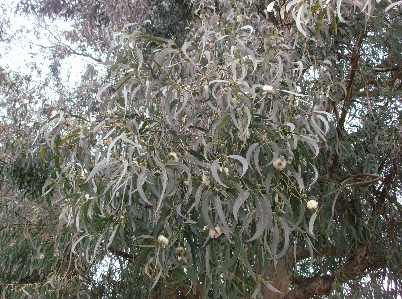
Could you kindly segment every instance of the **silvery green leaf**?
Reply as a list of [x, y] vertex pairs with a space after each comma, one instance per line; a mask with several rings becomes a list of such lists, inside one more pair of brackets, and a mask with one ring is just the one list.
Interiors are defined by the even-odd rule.
[[251, 297], [251, 298], [255, 299], [256, 298], [258, 297], [256, 296], [261, 294], [261, 285], [262, 284], [258, 283], [257, 282], [256, 287]]
[[136, 55], [138, 59], [138, 65], [137, 70], [140, 70], [142, 66], [144, 60], [143, 55], [141, 50], [137, 49], [136, 50]]
[[211, 247], [211, 246], [209, 243], [206, 247], [205, 252], [205, 257], [206, 269], [206, 273], [210, 281], [212, 281], [212, 277], [210, 263]]
[[250, 242], [255, 240], [260, 237], [263, 233], [267, 225], [267, 212], [263, 205], [261, 201], [265, 200], [263, 199], [265, 198], [257, 198], [255, 199], [256, 203], [256, 211], [258, 219], [257, 228], [257, 229], [252, 238], [251, 238], [246, 242]]
[[309, 233], [314, 237], [313, 229], [314, 223], [316, 219], [317, 215], [317, 213], [314, 213], [311, 217], [309, 223]]
[[192, 47], [190, 42], [184, 42], [183, 46], [182, 47], [182, 52], [192, 65], [200, 72], [201, 72], [201, 70], [197, 65], [190, 57], [187, 52], [187, 49], [191, 47]]
[[311, 186], [316, 183], [317, 180], [319, 175], [318, 171], [314, 164], [310, 164], [313, 168], [314, 173], [314, 177], [313, 181], [308, 185]]
[[316, 115], [317, 117], [318, 118], [323, 122], [325, 127], [325, 131], [324, 134], [328, 133], [328, 132], [330, 128], [328, 121], [321, 115]]
[[277, 293], [283, 293], [274, 287], [274, 286], [264, 279], [263, 281], [262, 279], [263, 284], [270, 290]]
[[225, 184], [224, 185], [218, 175], [219, 162], [220, 161], [216, 160], [210, 165], [211, 173], [216, 182], [222, 186], [226, 188], [228, 188]]
[[284, 256], [287, 252], [289, 247], [290, 235], [291, 232], [288, 225], [287, 226], [286, 220], [281, 217], [281, 218], [278, 219], [281, 221], [283, 233], [284, 235], [284, 244], [281, 252], [280, 253], [276, 255], [277, 248], [279, 239], [279, 229], [277, 225], [277, 221], [275, 221], [274, 233], [275, 239], [275, 245], [272, 251], [273, 251], [274, 257], [273, 255], [272, 259], [277, 260]]
[[339, 17], [340, 22], [344, 23], [348, 23], [347, 22], [342, 16], [341, 11], [342, 4], [342, 0], [337, 0], [336, 4], [337, 8], [336, 8], [338, 19]]
[[256, 167], [256, 169], [260, 176], [262, 176], [262, 175], [259, 164], [259, 157], [260, 147], [259, 147], [255, 150], [254, 155], [254, 163]]
[[241, 30], [249, 30], [249, 36], [253, 33], [254, 29], [252, 26], [248, 25], [244, 26], [238, 29]]
[[287, 168], [295, 178], [298, 184], [300, 191], [304, 190], [304, 188], [305, 188], [303, 179], [301, 175], [301, 169], [299, 165], [299, 170], [297, 173], [296, 170], [290, 165], [289, 164]]
[[115, 236], [116, 233], [118, 228], [119, 228], [120, 224], [116, 224], [116, 225], [110, 227], [111, 233], [109, 237], [109, 239], [106, 245], [106, 249], [108, 249], [114, 240]]
[[386, 7], [384, 12], [386, 12], [396, 6], [402, 4], [402, 1], [398, 1], [396, 2], [395, 2], [391, 4]]
[[231, 242], [230, 237], [230, 233], [232, 233], [232, 231], [230, 229], [226, 219], [226, 216], [222, 208], [222, 204], [220, 199], [219, 196], [214, 196], [214, 205], [218, 214], [220, 220], [222, 224], [222, 231], [225, 235], [227, 238], [229, 242]]
[[269, 3], [266, 9], [267, 12], [272, 12], [273, 10], [273, 8], [276, 3], [276, 1], [273, 1]]
[[87, 237], [88, 236], [84, 235], [80, 237], [73, 243], [71, 250], [75, 255], [76, 253], [75, 249], [76, 247], [80, 242], [83, 238]]
[[324, 133], [318, 125], [315, 120], [314, 115], [312, 115], [310, 119], [310, 123], [312, 127], [315, 131], [321, 138], [321, 139], [325, 141], [326, 139]]
[[187, 104], [189, 99], [190, 95], [188, 92], [184, 92], [183, 97], [183, 103], [179, 110], [177, 111], [173, 117], [175, 119], [177, 119], [180, 113], [183, 111]]
[[241, 156], [237, 155], [230, 155], [227, 157], [235, 159], [241, 162], [242, 164], [242, 172], [241, 177], [244, 176], [244, 175], [247, 171], [249, 164], [246, 159]]
[[142, 167], [142, 170], [140, 174], [137, 179], [137, 190], [142, 200], [148, 204], [148, 205], [152, 205], [148, 200], [142, 188], [143, 184], [145, 183], [148, 172], [146, 168]]
[[302, 1], [303, 0], [293, 0], [291, 1], [287, 4], [285, 8], [286, 12], [290, 12], [288, 11], [294, 6]]
[[307, 36], [307, 35], [303, 28], [302, 28], [301, 24], [302, 20], [301, 22], [301, 17], [304, 12], [305, 7], [303, 6], [305, 5], [301, 5], [298, 11], [296, 19], [296, 24], [297, 28], [301, 34], [302, 33], [306, 38]]
[[106, 122], [106, 120], [104, 120], [100, 122], [94, 127], [95, 128], [91, 131], [95, 133], [97, 131], [102, 127], [103, 127]]
[[315, 154], [316, 157], [319, 153], [319, 147], [316, 141], [313, 139], [307, 136], [300, 135], [299, 137], [301, 141], [306, 141], [309, 146]]
[[201, 206], [202, 204], [202, 212], [204, 219], [207, 223], [207, 225], [211, 228], [215, 227], [212, 221], [209, 216], [209, 208], [210, 210], [209, 204], [210, 200], [210, 196], [212, 192], [209, 189], [204, 195], [202, 201]]
[[248, 271], [248, 274], [251, 275], [254, 280], [256, 280], [256, 276], [255, 273], [252, 268], [249, 262], [245, 251], [243, 247], [242, 246], [240, 253], [241, 258]]
[[197, 189], [194, 198], [194, 202], [188, 210], [187, 213], [189, 214], [195, 206], [197, 210], [200, 202], [203, 189], [204, 185], [202, 183]]
[[241, 229], [240, 228], [239, 234], [242, 234], [245, 229], [249, 226], [253, 219], [253, 215], [254, 215], [256, 211], [255, 209], [249, 212], [243, 217], [242, 221], [243, 223]]
[[109, 160], [105, 159], [97, 163], [88, 176], [86, 180], [86, 182], [87, 182], [99, 172], [106, 168], [110, 168], [113, 166], [120, 164], [120, 161], [115, 161], [117, 160], [111, 161], [107, 161]]
[[284, 125], [288, 126], [290, 128], [290, 132], [293, 132], [295, 129], [296, 128], [294, 124], [289, 122], [288, 123], [284, 123]]
[[310, 256], [310, 265], [312, 265], [314, 259], [313, 252], [314, 254], [313, 245], [309, 237], [307, 235], [305, 238], [307, 242]]
[[307, 97], [307, 95], [301, 94], [293, 91], [280, 89], [280, 91], [296, 96], [301, 97]]
[[113, 84], [111, 83], [107, 83], [105, 84], [99, 88], [96, 96], [97, 101], [100, 102], [102, 101], [100, 97], [103, 92], [110, 86]]
[[272, 147], [274, 150], [274, 156], [270, 162], [267, 164], [269, 165], [273, 163], [280, 155], [280, 150], [277, 144], [273, 142], [269, 142], [269, 143]]
[[237, 219], [238, 221], [238, 212], [240, 208], [248, 197], [249, 197], [249, 193], [248, 191], [244, 193], [239, 195], [236, 200], [233, 206], [233, 215], [236, 221]]

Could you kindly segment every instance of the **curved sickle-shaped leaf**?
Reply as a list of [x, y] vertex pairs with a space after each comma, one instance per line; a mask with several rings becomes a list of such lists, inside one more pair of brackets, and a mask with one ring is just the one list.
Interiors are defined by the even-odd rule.
[[274, 150], [274, 156], [270, 162], [267, 164], [269, 165], [273, 163], [277, 158], [278, 160], [278, 158], [280, 154], [280, 150], [277, 144], [273, 142], [269, 142], [269, 143], [272, 147]]
[[218, 175], [217, 171], [219, 166], [218, 161], [219, 160], [215, 160], [211, 165], [210, 167], [211, 171], [211, 173], [216, 182], [222, 186], [226, 188], [228, 188], [221, 180]]
[[314, 213], [311, 217], [309, 223], [309, 233], [314, 237], [313, 229], [314, 223], [317, 217], [317, 213]]
[[297, 28], [301, 34], [302, 33], [306, 38], [307, 35], [303, 28], [302, 29], [301, 22], [301, 17], [303, 12], [304, 14], [304, 7], [305, 9], [304, 5], [301, 5], [297, 14], [296, 20], [296, 24]]
[[253, 237], [246, 241], [249, 242], [250, 242], [256, 239], [262, 235], [266, 227], [267, 223], [267, 214], [261, 202], [262, 199], [260, 198], [256, 198], [256, 211], [258, 218], [257, 230], [256, 231]]
[[241, 177], [246, 173], [248, 168], [249, 164], [246, 159], [239, 155], [230, 155], [227, 157], [236, 159], [242, 163], [242, 172]]
[[298, 184], [299, 188], [301, 191], [305, 188], [303, 179], [301, 175], [301, 170], [299, 166], [299, 170], [297, 173], [296, 170], [291, 166], [293, 165], [289, 165], [288, 168], [288, 169], [292, 174], [295, 178]]
[[213, 229], [214, 225], [212, 221], [209, 216], [209, 203], [210, 199], [209, 196], [211, 195], [211, 191], [209, 190], [206, 192], [205, 193], [202, 202], [202, 212], [204, 219], [209, 227]]
[[220, 199], [219, 196], [214, 196], [214, 205], [221, 221], [223, 227], [222, 228], [222, 232], [224, 233], [230, 243], [230, 233], [232, 233], [226, 220], [226, 216], [222, 208], [222, 204]]
[[107, 161], [107, 159], [105, 159], [97, 163], [88, 176], [86, 180], [87, 183], [93, 176], [94, 176], [103, 169], [107, 167], [111, 168], [109, 167], [122, 163], [119, 161]]
[[386, 8], [384, 12], [386, 12], [395, 6], [402, 4], [402, 1], [398, 1], [396, 2], [395, 2], [386, 7]]
[[206, 269], [207, 275], [210, 281], [212, 281], [212, 277], [210, 263], [209, 264], [210, 259], [211, 249], [211, 244], [209, 244], [206, 246], [205, 259], [206, 265]]
[[287, 226], [286, 219], [285, 221], [282, 217], [278, 219], [281, 221], [284, 235], [284, 245], [282, 250], [278, 255], [274, 255], [274, 257], [272, 257], [272, 259], [277, 260], [284, 256], [288, 250], [289, 247], [290, 235], [291, 232], [288, 225]]
[[189, 214], [195, 206], [197, 210], [200, 202], [203, 189], [204, 185], [202, 183], [197, 189], [195, 195], [194, 199], [195, 199], [193, 203], [189, 209], [188, 208], [187, 214]]
[[251, 145], [248, 150], [246, 154], [246, 159], [248, 163], [250, 166], [251, 167], [250, 163], [252, 152], [257, 148], [259, 144], [257, 143], [255, 143]]
[[314, 173], [314, 177], [313, 182], [312, 182], [308, 185], [311, 186], [317, 181], [319, 174], [317, 169], [314, 164], [310, 163], [310, 164], [313, 168]]
[[99, 88], [97, 93], [96, 98], [98, 102], [102, 102], [101, 101], [100, 97], [103, 92], [111, 85], [113, 84], [111, 83], [107, 83], [105, 84]]
[[142, 167], [142, 170], [140, 174], [137, 179], [137, 190], [142, 200], [148, 204], [148, 205], [152, 205], [148, 200], [142, 188], [142, 187], [146, 180], [147, 175], [147, 171], [148, 172], [146, 168]]
[[242, 260], [244, 264], [248, 270], [249, 271], [248, 274], [251, 275], [254, 280], [256, 280], [256, 276], [248, 260], [247, 254], [246, 253], [243, 247], [241, 247], [240, 255]]
[[230, 114], [227, 114], [223, 117], [222, 117], [220, 121], [215, 124], [217, 124], [216, 126], [215, 135], [219, 134], [220, 131], [226, 123], [230, 118]]
[[236, 200], [233, 206], [233, 215], [236, 221], [238, 220], [238, 212], [240, 208], [243, 204], [247, 198], [248, 198], [250, 193], [248, 191], [245, 193], [241, 193]]
[[170, 181], [168, 180], [167, 171], [167, 170], [161, 160], [159, 159], [158, 152], [155, 150], [154, 160], [157, 165], [161, 168], [162, 190], [160, 197], [158, 201], [156, 212], [158, 216], [159, 215], [163, 199], [165, 197], [165, 193], [168, 187], [167, 185], [168, 183], [171, 184], [173, 183], [171, 179]]
[[222, 268], [221, 273], [225, 273], [228, 270], [234, 265], [238, 258], [239, 257], [242, 246], [240, 240], [239, 241], [237, 237], [235, 240], [235, 250], [232, 257]]

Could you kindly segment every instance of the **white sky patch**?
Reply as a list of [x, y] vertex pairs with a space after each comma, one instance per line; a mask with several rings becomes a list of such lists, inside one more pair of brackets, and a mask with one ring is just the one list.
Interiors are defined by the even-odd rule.
[[[39, 85], [43, 82], [47, 76], [51, 76], [49, 67], [53, 62], [50, 56], [49, 47], [55, 46], [60, 41], [75, 50], [74, 45], [64, 39], [60, 32], [71, 29], [74, 23], [61, 20], [51, 20], [49, 19], [39, 23], [31, 16], [21, 16], [14, 13], [16, 5], [16, 1], [10, 0], [2, 0], [10, 5], [8, 13], [12, 21], [8, 33], [11, 38], [11, 43], [0, 42], [0, 67], [8, 71], [15, 72], [23, 76], [31, 76], [31, 80], [35, 83]], [[85, 70], [88, 63], [93, 64], [95, 63], [89, 58], [73, 54], [61, 60], [59, 69], [62, 85], [68, 88], [73, 88], [81, 83], [81, 76]], [[48, 93], [52, 94], [51, 89]]]

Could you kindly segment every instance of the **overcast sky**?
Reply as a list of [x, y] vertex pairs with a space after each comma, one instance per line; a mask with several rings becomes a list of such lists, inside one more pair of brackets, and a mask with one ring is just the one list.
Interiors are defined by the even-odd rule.
[[[7, 13], [11, 18], [11, 26], [7, 32], [12, 38], [10, 43], [0, 42], [0, 67], [12, 71], [14, 71], [22, 75], [33, 75], [32, 69], [36, 68], [42, 71], [41, 77], [34, 76], [35, 82], [40, 82], [48, 74], [51, 61], [46, 56], [46, 51], [45, 47], [49, 47], [54, 39], [49, 32], [53, 33], [59, 38], [58, 30], [67, 30], [71, 27], [71, 23], [59, 20], [55, 21], [48, 20], [40, 23], [41, 29], [35, 22], [35, 18], [16, 15], [14, 12], [17, 1], [13, 0], [0, 0], [10, 4], [10, 9]], [[79, 56], [72, 56], [62, 60], [61, 77], [63, 79], [63, 84], [72, 87], [79, 82], [81, 74], [85, 68], [87, 62], [86, 58]]]

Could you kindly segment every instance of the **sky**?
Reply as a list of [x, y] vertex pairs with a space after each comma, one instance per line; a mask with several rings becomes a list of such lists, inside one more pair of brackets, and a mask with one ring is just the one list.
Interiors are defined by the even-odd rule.
[[[61, 38], [66, 44], [70, 44], [58, 34], [58, 30], [67, 30], [71, 28], [72, 23], [60, 20], [53, 21], [49, 20], [40, 23], [42, 27], [40, 31], [34, 29], [38, 28], [34, 18], [30, 17], [17, 15], [13, 13], [17, 1], [13, 0], [0, 0], [9, 4], [11, 9], [7, 12], [11, 19], [11, 25], [8, 31], [11, 37], [11, 43], [0, 42], [0, 67], [10, 71], [16, 72], [21, 75], [31, 75], [33, 80], [38, 83], [43, 81], [50, 70], [49, 68], [51, 61], [46, 56], [46, 47], [50, 47], [55, 40], [49, 32]], [[94, 64], [89, 59], [81, 56], [73, 55], [62, 60], [60, 75], [65, 86], [74, 88], [81, 81], [81, 75], [85, 69], [87, 63]], [[35, 69], [40, 70], [39, 76]], [[50, 89], [48, 93], [53, 93]], [[47, 27], [48, 31], [44, 28]]]

